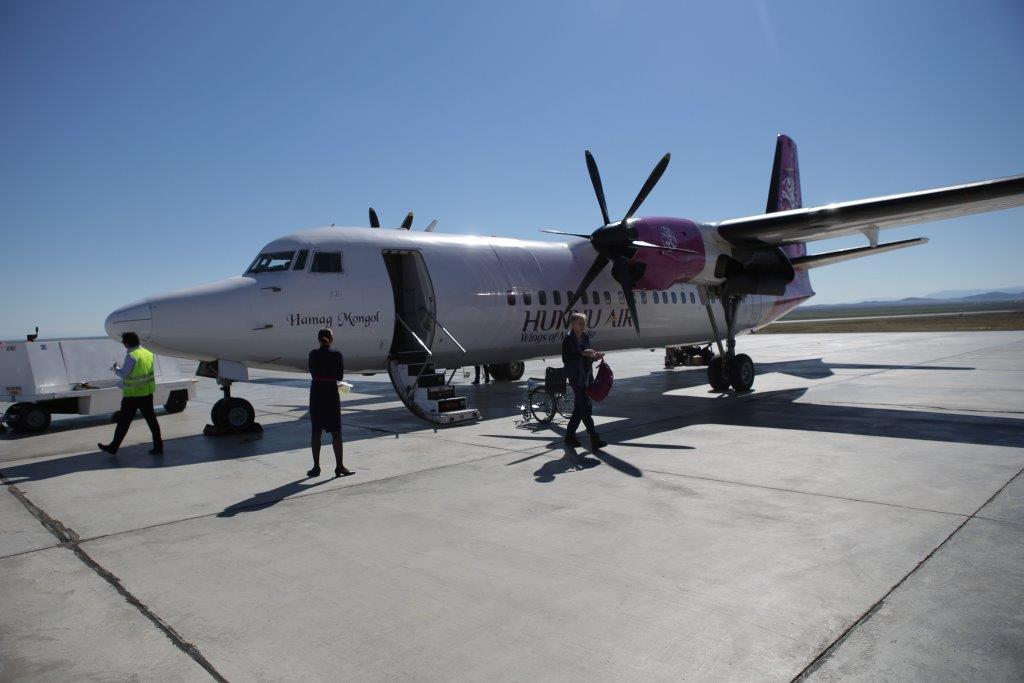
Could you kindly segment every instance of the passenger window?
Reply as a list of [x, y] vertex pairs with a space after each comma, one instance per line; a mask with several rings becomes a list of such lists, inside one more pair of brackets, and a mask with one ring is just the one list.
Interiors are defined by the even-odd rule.
[[516, 302], [516, 296], [514, 290], [507, 290], [507, 302], [509, 306], [514, 306]]
[[292, 269], [296, 271], [300, 271], [305, 269], [308, 254], [308, 250], [300, 250], [297, 255], [294, 265]]
[[641, 291], [640, 294], [641, 299], [641, 303], [646, 304], [647, 302], [647, 298], [646, 291]]
[[626, 302], [626, 298], [624, 292], [620, 290], [618, 293], [618, 300], [620, 305], [624, 305]]
[[599, 292], [595, 290], [595, 291], [592, 292], [592, 298], [594, 305], [600, 305], [600, 297]]
[[559, 290], [553, 290], [552, 295], [554, 303], [557, 307], [561, 305], [561, 299]]
[[605, 304], [610, 306], [612, 302], [610, 293], [607, 291], [604, 292], [604, 296]]
[[342, 273], [342, 254], [339, 252], [316, 252], [313, 257], [311, 272], [324, 273]]
[[251, 273], [274, 272], [286, 271], [290, 268], [294, 253], [292, 250], [287, 252], [277, 252], [261, 254], [253, 263], [247, 272]]
[[532, 298], [530, 293], [528, 292], [523, 292], [522, 294], [524, 305], [531, 305], [532, 303]]
[[584, 305], [588, 305], [589, 304], [587, 292], [585, 290], [581, 292], [581, 296], [580, 300]]
[[690, 303], [692, 304], [696, 303], [695, 298], [695, 296], [693, 292], [691, 292], [689, 293]]
[[546, 293], [543, 289], [538, 292], [539, 305], [546, 305], [547, 301]]
[[677, 293], [673, 291], [671, 294], [671, 300], [673, 304], [677, 303]]

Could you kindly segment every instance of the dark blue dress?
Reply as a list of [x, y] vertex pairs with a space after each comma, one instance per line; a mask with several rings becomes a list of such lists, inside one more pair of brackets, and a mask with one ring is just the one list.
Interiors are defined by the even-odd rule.
[[343, 357], [340, 351], [328, 348], [317, 348], [309, 353], [308, 366], [311, 374], [310, 397], [310, 417], [314, 434], [320, 431], [337, 432], [341, 431], [340, 414], [340, 400], [336, 382], [343, 380], [344, 370]]

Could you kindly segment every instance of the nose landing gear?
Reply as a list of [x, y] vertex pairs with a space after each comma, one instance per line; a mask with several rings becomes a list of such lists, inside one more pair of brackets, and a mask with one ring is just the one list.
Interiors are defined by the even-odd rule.
[[211, 410], [211, 423], [204, 428], [204, 434], [210, 436], [216, 436], [248, 432], [262, 432], [262, 426], [255, 421], [255, 411], [251, 403], [244, 399], [231, 396], [230, 391], [232, 380], [218, 379], [218, 383], [221, 387], [224, 396], [214, 404]]
[[701, 298], [708, 314], [719, 352], [708, 364], [708, 381], [714, 391], [726, 391], [730, 385], [738, 392], [746, 392], [752, 388], [756, 372], [752, 359], [747, 354], [735, 354], [735, 337], [737, 312], [743, 299], [742, 295], [720, 295], [726, 324], [726, 344], [723, 348], [721, 336], [711, 305], [711, 301], [707, 289], [702, 289]]

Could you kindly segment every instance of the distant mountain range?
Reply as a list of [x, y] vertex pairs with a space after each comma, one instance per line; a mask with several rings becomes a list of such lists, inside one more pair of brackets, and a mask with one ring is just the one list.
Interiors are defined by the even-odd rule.
[[970, 305], [975, 304], [986, 304], [1002, 302], [1024, 302], [1024, 287], [1010, 287], [997, 290], [949, 290], [938, 292], [921, 297], [911, 297], [900, 299], [890, 299], [863, 301], [854, 303], [836, 304], [813, 304], [801, 307], [801, 310], [835, 308], [878, 307], [923, 306], [932, 306], [954, 304]]

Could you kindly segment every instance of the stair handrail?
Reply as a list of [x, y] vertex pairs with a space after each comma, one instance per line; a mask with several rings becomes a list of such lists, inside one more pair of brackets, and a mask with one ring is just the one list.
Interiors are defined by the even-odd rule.
[[468, 352], [448, 329], [441, 323], [437, 319], [428, 309], [420, 309], [429, 316], [434, 323], [458, 346], [464, 355]]
[[[431, 351], [402, 318], [401, 316], [396, 315], [396, 318], [428, 355], [429, 356], [433, 355]], [[427, 364], [425, 362], [420, 364], [420, 370], [412, 384], [406, 386], [406, 399], [408, 399], [410, 394], [414, 392], [419, 380], [425, 369]]]

